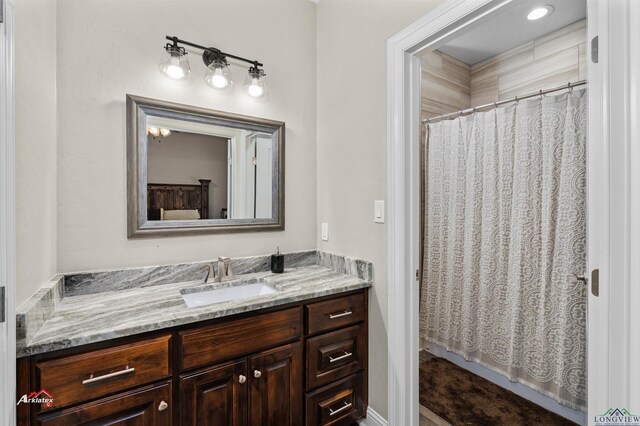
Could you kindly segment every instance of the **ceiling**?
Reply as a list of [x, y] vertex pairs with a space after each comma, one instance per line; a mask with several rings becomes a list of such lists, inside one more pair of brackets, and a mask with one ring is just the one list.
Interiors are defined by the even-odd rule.
[[[586, 17], [586, 0], [516, 0], [512, 6], [504, 7], [508, 10], [500, 11], [482, 20], [477, 24], [471, 26], [461, 34], [456, 34], [455, 38], [446, 41], [445, 45], [437, 48], [442, 52], [466, 63], [472, 65], [542, 36]], [[526, 16], [531, 9], [541, 5], [550, 5], [554, 7], [553, 13], [541, 19], [534, 21], [527, 20]]]

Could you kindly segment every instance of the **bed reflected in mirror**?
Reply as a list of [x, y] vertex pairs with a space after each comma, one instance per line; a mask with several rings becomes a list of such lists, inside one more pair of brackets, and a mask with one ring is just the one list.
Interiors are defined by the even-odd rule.
[[129, 159], [129, 236], [168, 235], [214, 232], [284, 229], [283, 181], [283, 161], [284, 123], [136, 97], [128, 95]]

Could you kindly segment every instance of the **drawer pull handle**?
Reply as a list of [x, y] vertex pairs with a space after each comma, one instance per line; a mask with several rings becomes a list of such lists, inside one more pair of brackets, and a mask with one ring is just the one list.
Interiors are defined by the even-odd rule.
[[158, 411], [164, 411], [167, 407], [168, 409], [168, 405], [165, 401], [161, 401], [158, 407]]
[[244, 384], [245, 383], [247, 379], [246, 376], [242, 375], [239, 375], [239, 379], [238, 379], [240, 384]]
[[260, 378], [262, 375], [261, 371], [257, 370], [254, 370], [254, 377], [256, 378]]
[[329, 318], [332, 319], [334, 319], [350, 315], [352, 315], [353, 312], [348, 310], [345, 310], [344, 312], [336, 314], [329, 314]]
[[127, 366], [125, 366], [127, 367], [123, 370], [111, 373], [96, 377], [93, 377], [93, 374], [91, 374], [90, 378], [82, 381], [82, 384], [85, 385], [97, 382], [111, 378], [134, 372], [135, 368]]
[[345, 401], [341, 401], [345, 404], [342, 407], [336, 410], [331, 410], [333, 409], [329, 408], [329, 415], [332, 416], [336, 415], [339, 413], [352, 407], [352, 403], [348, 403]]
[[348, 358], [352, 356], [353, 354], [348, 352], [344, 352], [344, 354], [335, 358], [329, 356], [329, 362], [332, 363]]

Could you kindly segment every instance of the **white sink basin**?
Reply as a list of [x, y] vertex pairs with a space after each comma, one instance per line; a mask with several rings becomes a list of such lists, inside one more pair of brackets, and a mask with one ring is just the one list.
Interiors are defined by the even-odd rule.
[[263, 281], [248, 283], [242, 282], [217, 284], [217, 287], [208, 286], [195, 291], [191, 290], [181, 290], [182, 297], [189, 308], [198, 307], [213, 304], [243, 299], [247, 299], [270, 294], [277, 293], [277, 289]]

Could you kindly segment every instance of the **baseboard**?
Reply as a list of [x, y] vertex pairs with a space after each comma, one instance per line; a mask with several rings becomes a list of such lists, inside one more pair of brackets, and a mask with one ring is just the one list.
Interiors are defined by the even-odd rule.
[[365, 419], [361, 420], [359, 424], [362, 426], [388, 426], [387, 420], [383, 418], [383, 417], [370, 407], [368, 407], [367, 412], [367, 416]]

